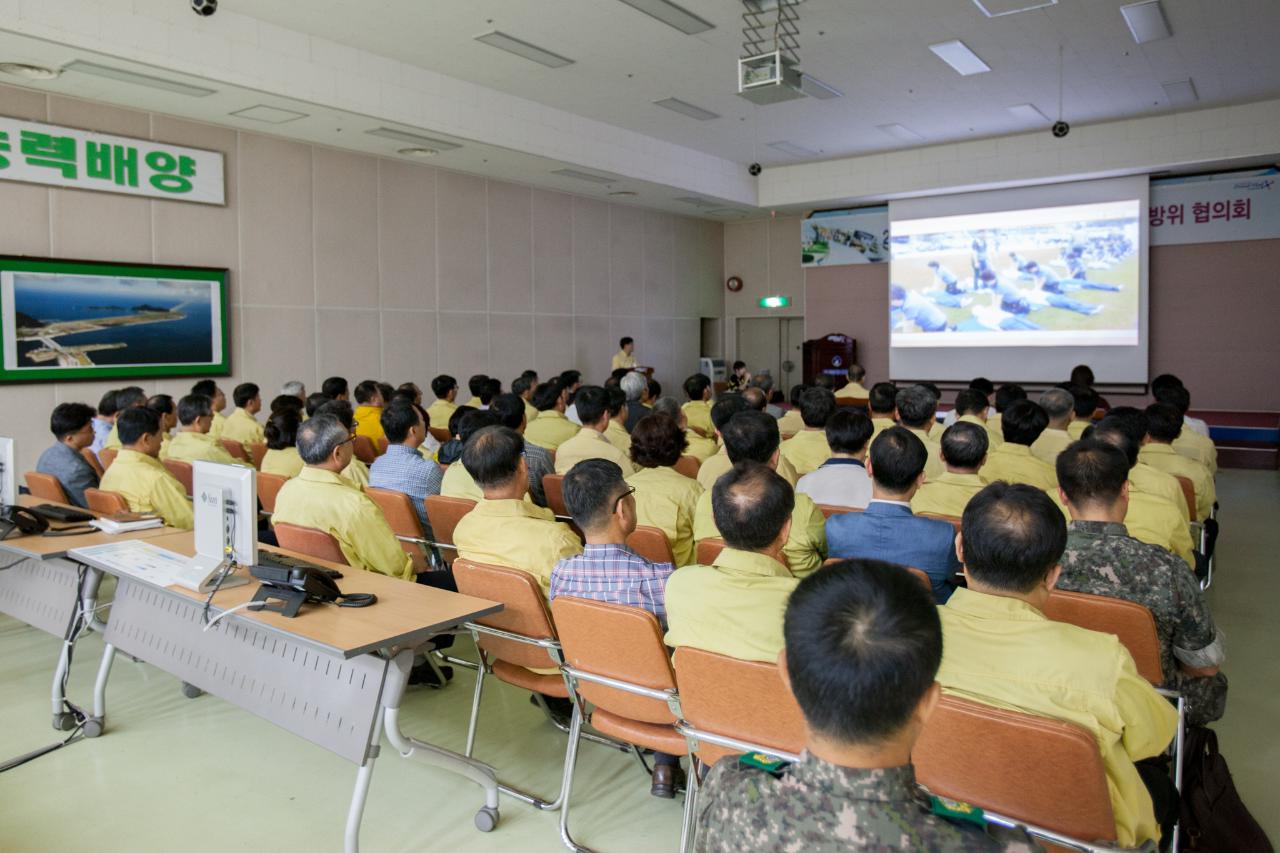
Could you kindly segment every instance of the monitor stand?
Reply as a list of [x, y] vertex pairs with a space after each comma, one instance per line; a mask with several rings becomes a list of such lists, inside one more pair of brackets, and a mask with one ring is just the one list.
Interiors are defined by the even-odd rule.
[[[225, 564], [225, 560], [198, 554], [193, 557], [188, 565], [176, 579], [177, 585], [201, 593], [207, 593], [211, 591], [218, 576]], [[225, 589], [248, 584], [250, 579], [239, 573], [239, 566], [224, 578], [219, 588]]]

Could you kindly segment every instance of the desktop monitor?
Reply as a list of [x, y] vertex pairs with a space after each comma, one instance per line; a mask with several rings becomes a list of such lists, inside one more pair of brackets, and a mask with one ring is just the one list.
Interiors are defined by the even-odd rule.
[[[197, 586], [204, 587], [213, 580], [213, 574], [228, 554], [239, 566], [254, 566], [257, 561], [257, 517], [256, 471], [252, 467], [199, 461], [193, 463], [193, 501], [196, 553], [195, 562], [209, 572]], [[222, 586], [248, 582], [247, 579], [227, 577]]]
[[14, 461], [14, 444], [11, 438], [0, 437], [0, 506], [9, 506], [15, 504], [17, 495], [16, 476]]

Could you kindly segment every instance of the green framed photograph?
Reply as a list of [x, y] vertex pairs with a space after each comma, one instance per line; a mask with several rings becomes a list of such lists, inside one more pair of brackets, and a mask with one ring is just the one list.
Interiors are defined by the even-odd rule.
[[230, 374], [227, 269], [130, 264], [2, 256], [0, 260], [0, 382], [95, 380]]

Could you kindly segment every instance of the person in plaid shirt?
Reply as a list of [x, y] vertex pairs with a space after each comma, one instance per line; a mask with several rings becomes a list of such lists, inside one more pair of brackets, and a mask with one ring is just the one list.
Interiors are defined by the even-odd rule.
[[[551, 574], [549, 598], [565, 595], [642, 608], [655, 614], [665, 628], [666, 618], [664, 589], [667, 579], [676, 568], [670, 563], [652, 563], [629, 548], [624, 542], [637, 526], [634, 490], [624, 479], [621, 467], [612, 461], [597, 458], [580, 461], [565, 474], [563, 484], [564, 500], [574, 520], [585, 535], [584, 553], [560, 559]], [[651, 795], [672, 799], [682, 774], [677, 756], [656, 753]]]

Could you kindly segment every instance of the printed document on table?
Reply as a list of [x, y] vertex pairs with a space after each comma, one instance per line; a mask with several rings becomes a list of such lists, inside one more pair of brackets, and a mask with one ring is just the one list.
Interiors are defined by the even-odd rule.
[[190, 557], [160, 548], [141, 540], [131, 540], [84, 547], [68, 551], [70, 556], [104, 568], [114, 574], [121, 574], [160, 586], [169, 586], [176, 582], [178, 576], [189, 568], [191, 561]]

